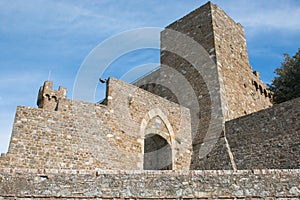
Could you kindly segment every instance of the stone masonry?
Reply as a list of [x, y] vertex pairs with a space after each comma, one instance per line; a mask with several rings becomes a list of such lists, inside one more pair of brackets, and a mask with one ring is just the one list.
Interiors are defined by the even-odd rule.
[[47, 81], [47, 83], [46, 81], [42, 87], [41, 86], [38, 95], [38, 97], [37, 104], [39, 108], [43, 108], [45, 110], [58, 110], [58, 102], [62, 101], [61, 100], [61, 99], [66, 98], [66, 88], [64, 88], [60, 86], [58, 90], [52, 90], [53, 84], [51, 81]]
[[60, 86], [58, 90], [53, 90], [51, 81], [46, 81], [39, 91], [37, 104], [38, 108], [19, 106], [16, 113], [8, 153], [0, 155], [0, 199], [20, 199], [24, 200], [33, 199], [204, 199], [300, 199], [300, 149], [300, 98], [272, 106], [272, 95], [260, 79], [259, 72], [253, 72], [249, 62], [243, 28], [240, 24], [235, 22], [218, 6], [209, 2], [168, 26], [161, 34], [161, 67], [132, 85], [113, 78], [108, 79], [105, 101], [96, 103], [71, 100], [66, 97], [66, 89]]
[[300, 169], [300, 148], [299, 150], [300, 142], [300, 98], [297, 98], [258, 112], [236, 119], [226, 122], [226, 136], [232, 152], [237, 169]]
[[299, 176], [300, 170], [241, 170], [237, 172], [228, 170], [200, 171], [114, 171], [72, 170], [22, 170], [0, 169], [0, 199], [16, 199], [20, 200], [37, 199], [66, 199], [70, 200], [79, 199], [180, 199], [253, 199], [257, 200], [274, 199], [299, 199], [300, 195]]
[[[199, 169], [207, 154], [204, 149], [210, 149], [211, 144], [219, 143], [219, 137], [224, 135], [224, 122], [267, 108], [271, 106], [271, 94], [268, 90], [266, 85], [260, 80], [259, 72], [253, 72], [249, 62], [243, 28], [240, 24], [235, 22], [221, 9], [210, 2], [204, 5], [166, 27], [161, 36], [161, 61], [162, 65], [159, 69], [137, 81], [135, 85], [189, 108], [191, 109], [193, 142], [193, 148], [192, 169]], [[179, 74], [184, 77], [184, 79], [192, 88], [192, 93], [183, 89], [181, 94], [176, 94], [172, 91], [166, 90], [165, 85], [175, 84], [178, 80]], [[170, 68], [174, 69], [177, 73], [170, 73]], [[194, 96], [195, 100], [193, 104], [191, 96]], [[190, 39], [183, 39], [185, 37]]]
[[[219, 138], [213, 149], [203, 160], [199, 161], [199, 169], [234, 169], [238, 170], [251, 169], [300, 169], [300, 152], [299, 148], [300, 142], [300, 98], [274, 105], [275, 106], [239, 118], [228, 121], [225, 124], [225, 134]], [[232, 154], [232, 160], [230, 160], [229, 154]]]
[[[45, 102], [38, 108], [32, 108], [21, 106], [17, 108], [15, 120], [8, 153], [0, 158], [0, 166], [16, 168], [69, 169], [107, 169], [142, 170], [144, 166], [144, 157], [148, 158], [149, 169], [161, 169], [188, 170], [192, 151], [191, 142], [190, 115], [188, 109], [121, 81], [110, 78], [107, 87], [107, 105], [75, 101], [65, 98], [60, 98], [56, 101], [48, 100], [47, 94], [51, 94], [51, 98], [56, 98], [54, 94], [60, 93], [60, 91], [53, 91], [51, 87], [52, 83], [47, 81], [40, 91], [38, 102]], [[165, 142], [163, 146], [156, 146], [158, 142]], [[165, 162], [155, 165], [157, 159]], [[165, 155], [163, 159], [159, 158], [160, 154]], [[145, 153], [147, 148], [152, 150]], [[148, 142], [144, 148], [144, 141]], [[153, 139], [153, 135], [158, 136]], [[151, 142], [155, 139], [155, 143]]]
[[[221, 9], [217, 6], [208, 1], [208, 3], [169, 25], [166, 29], [174, 30], [187, 35], [201, 45], [205, 49], [209, 56], [216, 64], [219, 81], [221, 85], [221, 92], [225, 115], [224, 117], [226, 121], [255, 112], [268, 107], [272, 105], [270, 98], [270, 93], [267, 89], [266, 85], [262, 83], [258, 72], [253, 72], [248, 60], [248, 56], [243, 28], [240, 24], [235, 22]], [[180, 64], [180, 58], [177, 59], [179, 63], [172, 61], [173, 57], [169, 57], [168, 52], [164, 52], [163, 48], [161, 56], [162, 65], [163, 64], [176, 68], [179, 66], [182, 68], [188, 64]], [[162, 36], [162, 44], [163, 40], [167, 38]], [[190, 81], [194, 81], [191, 76]]]

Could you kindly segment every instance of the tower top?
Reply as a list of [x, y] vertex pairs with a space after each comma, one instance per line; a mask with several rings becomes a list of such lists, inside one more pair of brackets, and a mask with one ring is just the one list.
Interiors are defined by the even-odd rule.
[[60, 85], [58, 90], [54, 90], [52, 89], [53, 85], [52, 81], [48, 81], [50, 80], [46, 81], [45, 81], [43, 86], [41, 86], [39, 90], [37, 104], [39, 108], [42, 108], [48, 110], [57, 110], [59, 100], [66, 97], [66, 88], [65, 88], [61, 86]]

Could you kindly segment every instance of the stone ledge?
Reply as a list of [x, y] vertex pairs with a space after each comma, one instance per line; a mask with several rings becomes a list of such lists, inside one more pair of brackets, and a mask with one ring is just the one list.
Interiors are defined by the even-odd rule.
[[230, 170], [181, 170], [177, 171], [171, 170], [117, 170], [103, 170], [99, 169], [91, 170], [85, 170], [53, 169], [30, 169], [26, 168], [22, 169], [6, 168], [0, 168], [0, 174], [35, 174], [39, 175], [40, 174], [70, 174], [77, 175], [75, 174], [82, 175], [91, 175], [95, 174], [100, 175], [110, 174], [129, 175], [170, 175], [174, 176], [179, 175], [213, 175], [217, 176], [226, 175], [241, 175], [245, 174], [264, 175], [272, 174], [276, 175], [280, 174], [295, 175], [300, 175], [300, 169], [264, 169], [242, 170], [236, 170], [238, 171]]
[[18, 169], [2, 168], [0, 171], [0, 199], [47, 199], [51, 198], [74, 199], [179, 199], [207, 199], [211, 198], [216, 199], [243, 199], [256, 198], [260, 199], [271, 198], [294, 198], [296, 199], [300, 197], [300, 169], [286, 170], [243, 170], [239, 171], [227, 170], [178, 171], [144, 171], [140, 170], [136, 171], [122, 170], [60, 170], [48, 169], [44, 170], [38, 169]]
[[[73, 199], [71, 200], [80, 199], [111, 199], [141, 199], [143, 200], [148, 199], [173, 199], [171, 200], [178, 199], [190, 199], [188, 200], [195, 199], [210, 199], [212, 198], [206, 195], [204, 196], [157, 196], [153, 197], [135, 196], [126, 197], [106, 196], [58, 196], [52, 195], [54, 196], [40, 195], [12, 195], [14, 194], [8, 195], [1, 195], [0, 193], [0, 200], [7, 198], [11, 198], [16, 199], [16, 198], [37, 199]], [[222, 199], [227, 199], [225, 200], [232, 199], [247, 199], [256, 198], [265, 199], [265, 196], [239, 196], [226, 195], [222, 196], [213, 196], [213, 198]], [[281, 195], [283, 196], [277, 195], [279, 196], [273, 196], [268, 198], [277, 198], [292, 199], [296, 200], [300, 196], [288, 195]]]

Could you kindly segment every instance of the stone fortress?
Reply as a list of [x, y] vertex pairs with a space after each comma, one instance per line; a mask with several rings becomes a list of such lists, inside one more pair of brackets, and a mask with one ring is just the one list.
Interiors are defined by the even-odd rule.
[[[249, 63], [243, 27], [234, 21], [216, 5], [209, 2], [168, 26], [161, 34], [161, 67], [131, 85], [111, 77], [107, 82], [106, 98], [101, 104], [71, 100], [66, 97], [66, 89], [60, 86], [58, 90], [53, 90], [51, 81], [46, 81], [39, 91], [37, 104], [38, 108], [19, 106], [17, 109], [8, 152], [0, 156], [0, 199], [47, 199], [52, 198], [75, 199], [203, 199], [218, 198], [222, 199], [251, 198], [261, 199], [268, 198], [300, 198], [300, 133], [300, 98], [272, 106], [272, 95], [261, 80], [258, 72], [253, 72]], [[180, 78], [187, 82], [193, 93], [189, 93], [187, 89], [176, 83]], [[196, 52], [205, 52], [199, 56]]]

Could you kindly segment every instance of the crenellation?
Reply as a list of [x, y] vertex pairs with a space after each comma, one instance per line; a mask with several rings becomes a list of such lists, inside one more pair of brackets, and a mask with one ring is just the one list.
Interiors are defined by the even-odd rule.
[[255, 72], [256, 76], [254, 77], [252, 72], [252, 68], [249, 62], [245, 37], [243, 27], [239, 25], [229, 17], [225, 19], [226, 13], [221, 9], [215, 5], [213, 7], [214, 12], [213, 19], [213, 28], [216, 35], [215, 44], [218, 52], [216, 56], [218, 61], [217, 64], [223, 81], [225, 92], [224, 94], [227, 99], [227, 104], [229, 112], [227, 112], [226, 121], [248, 114], [267, 108], [272, 105], [270, 98], [262, 98], [255, 94], [247, 87], [249, 82], [255, 80], [262, 87], [261, 91], [268, 97], [267, 87], [260, 79], [259, 73]]
[[52, 89], [53, 85], [52, 81], [45, 81], [44, 85], [40, 87], [38, 97], [37, 103], [38, 107], [43, 109], [50, 110], [58, 110], [59, 101], [64, 98], [66, 97], [66, 88], [64, 88], [61, 86], [60, 85], [58, 90], [54, 90]]
[[[221, 9], [217, 6], [208, 1], [208, 3], [193, 11], [179, 20], [168, 25], [161, 35], [161, 61], [162, 65], [159, 69], [137, 81], [135, 84], [140, 87], [153, 93], [185, 106], [191, 110], [194, 154], [197, 155], [205, 137], [212, 137], [208, 135], [214, 135], [216, 139], [221, 136], [225, 122], [272, 106], [271, 95], [266, 86], [261, 80], [257, 71], [255, 76], [252, 72], [252, 68], [249, 63], [246, 42], [243, 27], [232, 19]], [[193, 89], [193, 94], [186, 95], [176, 94], [162, 86], [171, 83], [177, 86], [176, 82], [178, 75], [175, 78], [168, 68], [174, 69], [183, 76]], [[179, 35], [183, 35], [191, 39], [204, 49], [201, 54], [189, 60], [189, 53], [181, 54], [178, 52], [190, 52], [191, 55], [196, 53], [196, 48], [192, 48], [191, 44], [187, 45], [183, 42], [180, 42]], [[222, 128], [215, 128], [214, 134], [209, 134], [209, 127], [217, 127], [215, 122], [211, 122], [213, 118], [221, 119]], [[193, 163], [195, 169], [199, 168], [195, 160], [200, 160], [194, 156]], [[191, 103], [191, 96], [196, 96], [198, 102]], [[177, 32], [178, 39], [174, 39], [169, 35], [176, 35], [172, 32]], [[180, 45], [173, 47], [173, 41], [176, 40]], [[212, 108], [217, 106], [221, 109], [213, 112]], [[216, 101], [221, 102], [217, 105], [212, 105]], [[191, 63], [192, 59], [198, 59], [198, 61]], [[208, 70], [208, 63], [213, 66]], [[204, 56], [211, 61], [205, 61]], [[199, 112], [195, 107], [199, 106]], [[254, 88], [256, 84], [258, 89]], [[167, 78], [164, 74], [168, 74]]]
[[161, 66], [137, 81], [132, 85], [110, 77], [106, 82], [106, 98], [98, 103], [72, 100], [66, 97], [67, 90], [61, 86], [54, 91], [52, 81], [46, 81], [38, 93], [37, 108], [18, 106], [16, 113], [8, 152], [0, 155], [0, 199], [152, 199], [298, 199], [300, 195], [299, 175], [300, 161], [300, 133], [300, 98], [272, 106], [272, 94], [260, 78], [259, 71], [253, 71], [249, 61], [243, 26], [236, 22], [215, 4], [209, 2], [166, 27], [161, 33]]
[[[253, 91], [255, 88], [256, 94], [260, 97], [258, 98], [262, 98], [265, 97], [265, 98], [270, 100], [272, 103], [272, 100], [273, 96], [271, 91], [269, 90], [267, 85], [260, 80], [260, 76], [259, 72], [255, 71], [253, 73], [252, 80], [251, 82], [253, 86], [252, 85]], [[253, 94], [255, 94], [254, 91]], [[254, 85], [254, 89], [253, 87]]]
[[[37, 108], [31, 108], [22, 106], [18, 106], [9, 149], [6, 161], [1, 162], [0, 166], [12, 166], [20, 168], [30, 168], [37, 167], [45, 169], [93, 169], [97, 168], [106, 169], [130, 169], [132, 170], [143, 169], [144, 154], [144, 140], [148, 134], [155, 134], [161, 137], [170, 144], [173, 156], [171, 161], [172, 165], [171, 169], [176, 170], [189, 168], [191, 149], [191, 139], [189, 123], [190, 117], [187, 109], [136, 87], [115, 79], [110, 78], [108, 82], [108, 104], [106, 105], [76, 101], [66, 98], [60, 98], [59, 103], [59, 109], [54, 110]], [[64, 94], [62, 90], [52, 92], [52, 83], [46, 82], [42, 88], [43, 94]], [[179, 144], [174, 141], [175, 135], [179, 138], [186, 138]], [[128, 95], [130, 93], [133, 100], [129, 106]], [[143, 120], [145, 120], [145, 129], [141, 129]], [[158, 121], [159, 120], [161, 125], [153, 127]], [[163, 150], [158, 149], [158, 152]]]

